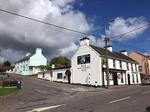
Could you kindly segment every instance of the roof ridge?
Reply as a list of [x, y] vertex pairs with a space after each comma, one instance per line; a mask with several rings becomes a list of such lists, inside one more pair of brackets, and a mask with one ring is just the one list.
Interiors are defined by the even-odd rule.
[[[124, 60], [135, 62], [137, 63], [137, 62], [128, 56], [125, 55], [119, 52], [115, 51], [112, 52], [108, 50], [108, 56], [110, 56], [110, 57], [119, 59]], [[97, 52], [102, 55], [105, 55], [106, 49], [104, 48], [99, 47], [94, 45], [90, 45], [91, 47], [92, 48]]]
[[26, 56], [25, 56], [16, 62], [17, 63], [27, 60], [35, 54], [31, 53], [30, 55]]
[[141, 52], [137, 51], [132, 51], [135, 52], [145, 57], [150, 57], [150, 55], [146, 55]]

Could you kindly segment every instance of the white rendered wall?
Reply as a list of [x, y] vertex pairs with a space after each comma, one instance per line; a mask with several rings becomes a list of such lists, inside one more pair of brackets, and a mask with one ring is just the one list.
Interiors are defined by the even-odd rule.
[[[100, 55], [93, 50], [93, 49], [88, 46], [80, 46], [78, 50], [72, 58], [71, 63], [72, 61], [72, 78], [71, 76], [72, 81], [70, 82], [79, 84], [94, 85], [102, 85], [102, 75], [101, 58], [98, 56]], [[78, 66], [77, 61], [77, 57], [80, 56], [85, 55], [89, 54], [90, 54], [91, 62], [87, 64], [79, 64]]]
[[[53, 70], [52, 75], [52, 81], [63, 82], [68, 82], [68, 79], [65, 73], [67, 69], [55, 69], [57, 70]], [[58, 79], [57, 76], [58, 73], [62, 73], [62, 79]], [[71, 73], [71, 75], [72, 75], [72, 74]]]

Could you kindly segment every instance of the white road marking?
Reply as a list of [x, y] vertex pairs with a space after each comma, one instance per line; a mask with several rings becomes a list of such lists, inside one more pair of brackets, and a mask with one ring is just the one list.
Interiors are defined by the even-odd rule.
[[130, 97], [126, 97], [124, 98], [118, 99], [110, 102], [108, 103], [113, 103], [124, 100], [132, 98]]
[[65, 105], [66, 104], [60, 104], [62, 105], [57, 105], [46, 107], [38, 108], [30, 110], [32, 111], [26, 111], [29, 112], [40, 112], [44, 111], [55, 108]]
[[142, 94], [150, 93], [150, 91], [145, 91], [147, 92], [143, 92]]

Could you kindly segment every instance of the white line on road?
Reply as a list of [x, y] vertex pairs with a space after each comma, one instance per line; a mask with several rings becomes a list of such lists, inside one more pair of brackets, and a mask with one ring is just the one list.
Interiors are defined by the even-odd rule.
[[66, 104], [60, 104], [62, 105], [57, 105], [46, 107], [38, 108], [30, 110], [32, 111], [26, 111], [29, 112], [40, 112], [44, 111], [55, 108], [65, 105]]
[[130, 97], [126, 97], [124, 98], [118, 99], [110, 102], [108, 103], [113, 103], [124, 100], [132, 98]]
[[150, 91], [145, 91], [147, 92], [143, 92], [142, 94], [150, 93]]

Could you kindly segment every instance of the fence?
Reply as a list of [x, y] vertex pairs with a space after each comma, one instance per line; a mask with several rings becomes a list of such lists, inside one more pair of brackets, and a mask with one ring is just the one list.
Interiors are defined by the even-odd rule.
[[0, 87], [9, 87], [16, 86], [17, 82], [17, 81], [21, 81], [21, 78], [19, 77], [8, 77], [6, 78], [1, 78], [0, 81]]

